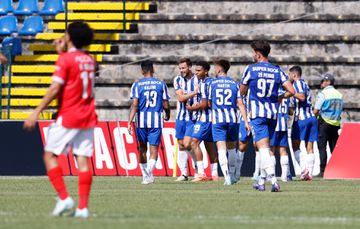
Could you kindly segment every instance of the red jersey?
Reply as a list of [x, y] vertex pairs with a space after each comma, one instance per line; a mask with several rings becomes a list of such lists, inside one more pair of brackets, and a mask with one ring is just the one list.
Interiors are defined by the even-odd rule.
[[80, 50], [74, 49], [70, 49], [68, 52], [60, 54], [55, 67], [55, 71], [52, 77], [53, 81], [64, 85], [63, 86], [58, 96], [59, 107], [56, 121], [66, 128], [74, 128], [83, 129], [95, 127], [97, 123], [97, 116], [95, 110], [94, 87], [95, 80], [96, 62], [86, 53]]

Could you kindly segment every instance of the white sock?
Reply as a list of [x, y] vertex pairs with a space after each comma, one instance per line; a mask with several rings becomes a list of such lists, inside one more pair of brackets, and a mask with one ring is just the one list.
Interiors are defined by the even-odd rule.
[[273, 154], [271, 157], [271, 159], [274, 165], [275, 168], [276, 166], [276, 158]]
[[264, 185], [266, 180], [267, 175], [265, 170], [264, 169], [260, 169], [260, 179], [258, 181], [259, 186], [260, 185]]
[[212, 163], [211, 166], [211, 176], [218, 176], [218, 164], [216, 163]]
[[259, 149], [259, 151], [261, 159], [261, 169], [264, 169], [266, 172], [268, 176], [274, 175], [275, 174], [275, 170], [274, 165], [271, 159], [270, 153], [270, 149], [268, 148], [261, 148], [263, 149]]
[[226, 150], [218, 150], [218, 157], [220, 166], [225, 179], [229, 179], [228, 162], [226, 154]]
[[196, 164], [196, 160], [194, 152], [191, 150], [186, 150], [186, 153], [191, 157], [192, 161], [194, 164], [195, 168], [195, 172], [198, 173], [198, 169]]
[[152, 175], [152, 173], [156, 164], [156, 160], [155, 159], [151, 159], [148, 161], [147, 170], [148, 174], [151, 175]]
[[244, 152], [242, 152], [238, 150], [237, 153], [236, 161], [237, 159], [237, 161], [235, 169], [236, 171], [237, 176], [240, 177], [241, 173], [241, 169], [243, 162], [244, 156]]
[[307, 154], [306, 157], [307, 164], [307, 168], [309, 171], [309, 175], [312, 176], [314, 166], [315, 160], [315, 155], [313, 154]]
[[178, 153], [178, 165], [180, 169], [181, 173], [181, 175], [187, 176], [187, 171], [188, 155], [186, 151], [183, 151], [179, 150]]
[[234, 175], [235, 174], [236, 158], [236, 149], [229, 149], [228, 152], [228, 158], [229, 170], [230, 174]]
[[196, 163], [198, 170], [198, 174], [205, 174], [204, 170], [204, 166], [203, 161], [197, 161]]
[[282, 173], [281, 177], [285, 180], [288, 175], [289, 171], [289, 159], [288, 155], [282, 155], [284, 156], [280, 156], [280, 161]]
[[254, 175], [259, 176], [260, 172], [261, 159], [260, 154], [257, 150], [255, 158], [255, 168]]
[[143, 177], [148, 176], [147, 169], [147, 163], [140, 163], [140, 166], [142, 174]]
[[295, 152], [294, 151], [295, 159], [300, 167], [301, 167], [301, 150], [299, 150], [301, 149], [297, 150]]

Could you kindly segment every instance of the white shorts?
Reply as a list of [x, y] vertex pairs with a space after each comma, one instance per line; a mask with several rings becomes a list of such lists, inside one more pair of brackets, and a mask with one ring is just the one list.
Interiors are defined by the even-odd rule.
[[59, 155], [63, 153], [67, 155], [68, 147], [71, 147], [74, 155], [82, 156], [91, 157], [93, 153], [94, 128], [86, 129], [73, 129], [65, 128], [57, 123], [52, 123], [49, 127], [47, 133], [45, 151], [53, 153]]

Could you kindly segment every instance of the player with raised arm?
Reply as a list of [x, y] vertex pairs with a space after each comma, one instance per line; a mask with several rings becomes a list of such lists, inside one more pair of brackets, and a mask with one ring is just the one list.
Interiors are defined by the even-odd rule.
[[[169, 99], [167, 85], [162, 81], [154, 77], [154, 69], [152, 61], [145, 61], [141, 63], [141, 68], [144, 78], [134, 83], [131, 88], [131, 93], [132, 105], [130, 111], [128, 123], [128, 131], [131, 136], [133, 132], [132, 127], [132, 123], [135, 116], [136, 116], [136, 136], [139, 143], [140, 162], [140, 166], [143, 177], [142, 184], [150, 184], [154, 182], [153, 171], [155, 167], [158, 156], [158, 151], [162, 133], [163, 124], [164, 120], [169, 120], [170, 116], [170, 112]], [[148, 142], [150, 146], [150, 157], [148, 162], [147, 158], [147, 146]], [[165, 116], [162, 114], [165, 110]]]
[[85, 22], [73, 22], [68, 27], [63, 38], [56, 40], [56, 49], [59, 53], [59, 57], [56, 63], [56, 69], [52, 77], [52, 83], [40, 104], [27, 119], [24, 124], [24, 129], [33, 129], [40, 114], [49, 104], [54, 98], [58, 97], [58, 114], [55, 122], [51, 124], [48, 130], [44, 158], [45, 165], [49, 179], [56, 191], [59, 198], [51, 215], [57, 216], [61, 216], [64, 212], [73, 208], [74, 202], [70, 196], [64, 183], [62, 170], [58, 161], [58, 157], [61, 153], [65, 153], [67, 146], [71, 146], [77, 162], [79, 172], [78, 179], [79, 203], [74, 215], [76, 217], [86, 218], [89, 216], [88, 205], [89, 194], [92, 181], [92, 176], [88, 162], [93, 152], [93, 140], [94, 128], [97, 123], [97, 116], [95, 110], [94, 86], [96, 63], [87, 53], [80, 49], [88, 45], [92, 42], [93, 36], [93, 31]]
[[245, 106], [239, 92], [239, 85], [237, 82], [227, 75], [230, 65], [229, 61], [222, 59], [215, 61], [215, 71], [216, 79], [214, 79], [210, 82], [209, 93], [209, 105], [212, 110], [212, 131], [214, 142], [216, 142], [219, 163], [225, 179], [224, 185], [230, 185], [235, 183], [235, 177], [229, 173], [227, 153], [231, 157], [235, 158], [237, 152], [236, 147], [236, 143], [238, 140], [239, 127], [238, 122], [238, 108], [240, 109], [241, 115], [243, 115], [246, 128], [250, 129], [247, 119], [246, 110]]
[[195, 182], [204, 181], [210, 180], [206, 175], [204, 171], [203, 156], [203, 152], [201, 151], [200, 144], [203, 140], [206, 149], [208, 153], [211, 165], [211, 179], [218, 182], [217, 159], [216, 151], [212, 136], [211, 125], [211, 110], [208, 106], [209, 89], [209, 85], [212, 80], [208, 75], [210, 69], [210, 65], [206, 61], [201, 61], [196, 64], [195, 71], [198, 78], [201, 84], [199, 94], [197, 97], [198, 101], [191, 106], [187, 104], [186, 108], [191, 112], [194, 111], [198, 111], [197, 116], [197, 120], [194, 126], [192, 137], [191, 146], [196, 158], [196, 162], [198, 173], [196, 177], [191, 181]]
[[196, 117], [193, 117], [193, 112], [189, 112], [186, 108], [186, 104], [192, 105], [194, 102], [194, 97], [197, 96], [200, 84], [198, 82], [196, 75], [192, 73], [191, 69], [192, 65], [191, 60], [187, 58], [183, 58], [179, 60], [179, 66], [180, 75], [176, 76], [174, 80], [174, 86], [176, 97], [178, 101], [177, 106], [177, 113], [175, 126], [176, 134], [176, 138], [178, 142], [179, 147], [178, 156], [178, 165], [182, 174], [175, 181], [188, 181], [188, 173], [187, 169], [188, 159], [188, 155], [190, 155], [193, 161], [196, 161], [194, 152], [191, 149], [191, 138], [193, 130], [193, 127], [196, 121]]
[[[309, 86], [307, 84], [301, 77], [302, 75], [302, 70], [300, 66], [294, 66], [289, 69], [289, 75], [290, 79], [294, 86], [296, 93], [294, 96], [295, 107], [294, 120], [292, 128], [292, 132], [291, 136], [293, 149], [296, 161], [298, 162], [301, 168], [301, 173], [300, 180], [312, 180], [312, 174], [315, 161], [315, 157], [313, 149], [315, 140], [317, 142], [318, 135], [317, 120], [312, 108], [312, 99]], [[302, 163], [301, 160], [301, 154], [300, 145], [301, 141], [305, 141], [306, 152], [302, 152], [306, 155], [306, 162]]]
[[260, 161], [261, 176], [258, 182], [253, 187], [260, 191], [265, 191], [265, 182], [267, 178], [271, 180], [272, 186], [271, 191], [276, 192], [280, 190], [280, 188], [275, 175], [275, 168], [272, 162], [270, 148], [271, 143], [274, 139], [278, 107], [278, 91], [281, 86], [292, 95], [294, 94], [294, 89], [286, 74], [278, 67], [272, 64], [268, 60], [268, 56], [270, 52], [270, 45], [265, 41], [262, 40], [258, 41], [254, 41], [251, 45], [254, 56], [255, 64], [251, 65], [246, 68], [241, 81], [240, 92], [242, 96], [245, 96], [249, 89], [249, 105], [251, 125], [253, 132], [253, 136], [259, 151]]

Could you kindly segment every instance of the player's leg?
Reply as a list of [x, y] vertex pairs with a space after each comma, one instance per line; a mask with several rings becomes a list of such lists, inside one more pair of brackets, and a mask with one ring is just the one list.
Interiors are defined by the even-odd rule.
[[315, 117], [312, 117], [308, 119], [307, 122], [306, 127], [307, 125], [305, 138], [304, 140], [306, 144], [306, 148], [308, 153], [306, 156], [307, 168], [309, 172], [307, 178], [306, 176], [306, 180], [312, 180], [313, 169], [314, 167], [315, 161], [315, 157], [313, 148], [314, 146], [314, 142], [318, 140], [318, 134], [317, 121]]
[[148, 130], [148, 140], [150, 147], [150, 154], [146, 171], [147, 171], [148, 177], [147, 183], [153, 183], [154, 181], [153, 171], [155, 167], [158, 158], [158, 154], [159, 146], [161, 143], [162, 128], [152, 128]]
[[237, 182], [237, 181], [235, 177], [236, 165], [237, 153], [237, 149], [236, 145], [239, 138], [239, 125], [236, 123], [232, 123], [228, 124], [228, 129], [226, 133], [227, 147], [228, 156], [229, 160], [229, 173], [232, 185], [233, 184]]
[[300, 130], [298, 121], [297, 121], [293, 123], [291, 135], [292, 143], [292, 147], [294, 154], [296, 162], [297, 162], [301, 169], [301, 172], [303, 172], [305, 168], [305, 163], [302, 162], [302, 153], [300, 149], [301, 140], [300, 139]]
[[254, 143], [253, 146], [255, 150], [255, 167], [252, 179], [253, 180], [257, 181], [259, 179], [260, 175], [260, 167], [261, 161], [259, 152], [257, 148], [256, 143]]
[[243, 164], [244, 155], [247, 149], [249, 141], [250, 141], [250, 132], [249, 134], [245, 127], [244, 121], [240, 121], [239, 130], [238, 149], [236, 155], [235, 173], [235, 177], [236, 181], [240, 181], [242, 162]]
[[147, 151], [148, 133], [147, 129], [145, 128], [136, 128], [136, 134], [138, 143], [139, 161], [141, 172], [142, 172], [143, 182], [146, 182], [147, 178], [149, 175], [147, 171], [147, 154], [146, 156]]
[[319, 119], [318, 124], [318, 141], [317, 143], [319, 152], [320, 160], [320, 172], [323, 173], [324, 173], [327, 162], [327, 144], [329, 131], [327, 127], [327, 124], [321, 119]]
[[289, 166], [289, 158], [287, 152], [287, 147], [281, 146], [279, 148], [280, 159], [281, 171], [282, 171], [281, 178], [283, 182], [286, 182], [290, 180], [289, 175], [290, 175]]
[[213, 124], [212, 127], [212, 131], [214, 142], [216, 142], [216, 144], [218, 152], [218, 158], [221, 169], [225, 179], [225, 181], [224, 185], [231, 185], [231, 182], [228, 169], [227, 148], [226, 144], [227, 134], [226, 135], [227, 129], [227, 124]]
[[78, 185], [79, 203], [74, 215], [75, 217], [86, 218], [89, 216], [88, 208], [88, 204], [92, 182], [92, 174], [90, 170], [89, 162], [89, 158], [93, 155], [93, 142], [94, 130], [92, 127], [91, 129], [81, 130], [79, 132], [72, 142], [73, 146], [73, 152], [76, 158], [78, 166]]
[[54, 123], [48, 128], [47, 141], [45, 148], [44, 161], [47, 172], [48, 177], [59, 198], [53, 211], [52, 215], [56, 216], [60, 216], [66, 211], [73, 208], [74, 204], [73, 199], [69, 195], [63, 177], [63, 173], [61, 168], [58, 162], [58, 157], [61, 153], [65, 153], [66, 147], [69, 142], [76, 136], [77, 132], [76, 130], [66, 129], [61, 126]]
[[211, 178], [213, 181], [217, 181], [219, 180], [218, 171], [218, 158], [216, 150], [215, 145], [212, 139], [212, 135], [210, 140], [204, 142], [206, 150], [207, 150], [209, 156], [209, 160], [211, 165]]
[[178, 181], [187, 181], [188, 179], [188, 167], [187, 169], [188, 161], [188, 155], [184, 146], [183, 141], [185, 135], [186, 127], [186, 122], [181, 120], [176, 120], [176, 124], [175, 128], [176, 132], [176, 137], [178, 141], [179, 150], [178, 151], [178, 160], [177, 162], [180, 169], [181, 175], [175, 180]]
[[191, 157], [192, 161], [194, 164], [196, 174], [198, 173], [196, 163], [195, 153], [192, 151], [191, 146], [191, 142], [194, 129], [194, 127], [195, 123], [192, 121], [187, 121], [186, 124], [185, 137], [184, 135], [183, 144], [184, 146], [188, 155]]

